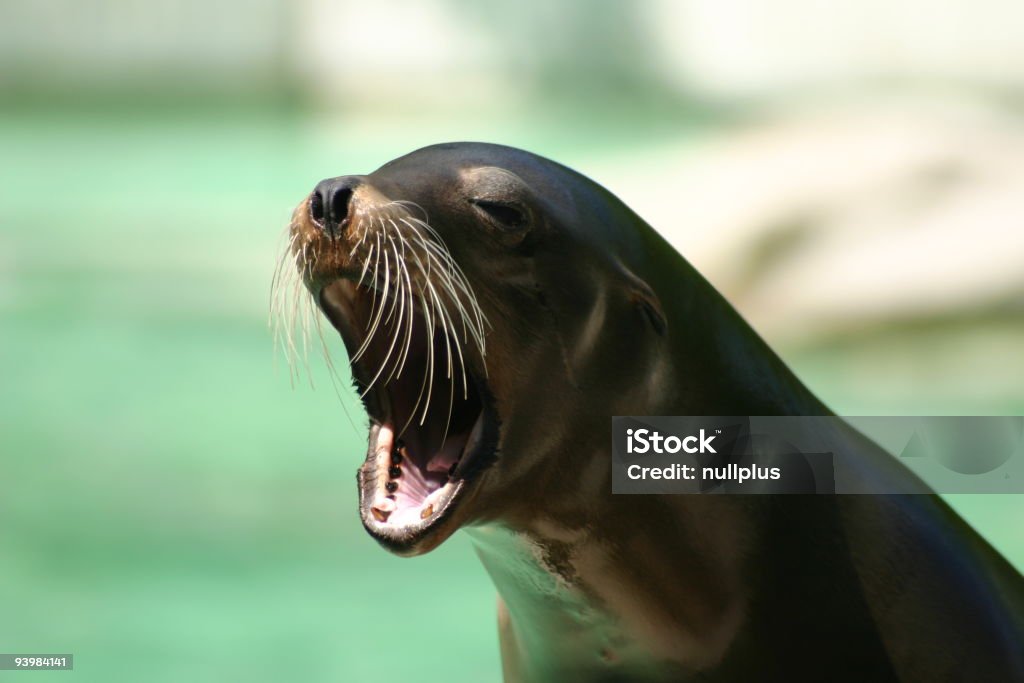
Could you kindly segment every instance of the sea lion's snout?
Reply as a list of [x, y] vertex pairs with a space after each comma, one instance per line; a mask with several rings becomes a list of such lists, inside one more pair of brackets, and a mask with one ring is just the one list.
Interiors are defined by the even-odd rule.
[[472, 498], [486, 470], [496, 459], [499, 423], [487, 371], [485, 338], [489, 330], [479, 299], [455, 254], [441, 235], [460, 236], [451, 226], [461, 212], [476, 217], [468, 201], [454, 206], [440, 205], [409, 176], [397, 180], [377, 173], [322, 179], [295, 209], [288, 230], [288, 243], [281, 261], [283, 272], [276, 280], [277, 307], [293, 330], [302, 287], [310, 293], [310, 301], [339, 333], [348, 352], [353, 382], [371, 422], [366, 457], [359, 470], [360, 516], [371, 535], [394, 552], [407, 555], [426, 552], [442, 542], [470, 516], [461, 503]]
[[309, 199], [309, 216], [314, 224], [333, 238], [337, 238], [349, 226], [353, 192], [364, 180], [359, 176], [340, 176], [323, 180], [315, 187]]

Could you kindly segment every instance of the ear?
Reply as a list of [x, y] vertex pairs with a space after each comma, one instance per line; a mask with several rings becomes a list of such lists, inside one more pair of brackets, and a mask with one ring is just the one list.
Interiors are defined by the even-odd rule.
[[647, 324], [660, 336], [666, 336], [668, 324], [660, 300], [652, 288], [641, 278], [620, 263], [619, 269], [625, 279], [627, 288], [627, 295], [631, 304], [641, 315]]

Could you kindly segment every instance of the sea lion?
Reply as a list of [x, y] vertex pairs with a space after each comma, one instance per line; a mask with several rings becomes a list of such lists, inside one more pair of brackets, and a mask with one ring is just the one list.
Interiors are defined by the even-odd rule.
[[[461, 143], [430, 146], [390, 162], [370, 174], [322, 180], [293, 212], [288, 253], [313, 301], [343, 338], [370, 423], [367, 457], [358, 474], [361, 519], [369, 534], [394, 553], [414, 556], [433, 549], [459, 528], [466, 528], [498, 590], [501, 649], [505, 679], [528, 681], [1024, 681], [1024, 590], [1020, 574], [935, 496], [612, 496], [610, 481], [611, 415], [828, 415], [829, 411], [706, 281], [646, 223], [604, 188], [564, 166], [520, 150], [490, 144]], [[911, 475], [865, 440], [852, 435], [860, 476], [898, 478]]]

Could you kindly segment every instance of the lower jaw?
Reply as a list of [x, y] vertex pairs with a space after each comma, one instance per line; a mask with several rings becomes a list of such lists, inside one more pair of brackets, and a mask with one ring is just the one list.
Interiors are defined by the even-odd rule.
[[471, 482], [464, 478], [449, 478], [413, 504], [398, 505], [392, 492], [388, 488], [388, 483], [397, 481], [388, 475], [391, 468], [395, 439], [392, 428], [388, 425], [373, 424], [370, 434], [371, 451], [358, 472], [360, 499], [360, 513], [363, 525], [371, 536], [388, 550], [400, 555], [418, 555], [429, 551], [447, 539], [459, 526], [453, 515]]
[[378, 521], [366, 500], [365, 494], [361, 494], [360, 509], [361, 520], [365, 529], [375, 541], [391, 553], [401, 556], [410, 557], [427, 553], [441, 544], [459, 528], [459, 523], [453, 519], [453, 509], [449, 508], [436, 514], [429, 524], [397, 526], [384, 524]]

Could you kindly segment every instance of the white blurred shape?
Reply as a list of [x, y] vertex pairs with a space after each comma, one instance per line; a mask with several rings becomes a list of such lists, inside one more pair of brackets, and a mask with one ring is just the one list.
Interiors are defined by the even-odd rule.
[[1024, 305], [1024, 128], [984, 106], [957, 100], [872, 100], [856, 104], [848, 102], [809, 112], [797, 112], [753, 125], [745, 131], [729, 131], [697, 147], [663, 149], [622, 172], [622, 166], [597, 162], [586, 169], [641, 214], [761, 328], [773, 334], [803, 335], [880, 319], [967, 311], [1018, 299]]
[[372, 102], [385, 98], [413, 110], [417, 101], [433, 105], [448, 98], [462, 99], [487, 93], [483, 77], [488, 66], [486, 36], [466, 25], [453, 11], [450, 3], [415, 0], [377, 0], [373, 3], [307, 0], [301, 4], [296, 61], [311, 93], [318, 99], [350, 105], [365, 97]]
[[1024, 4], [1013, 0], [862, 0], [858, 2], [834, 2], [819, 0], [779, 0], [770, 3], [754, 0], [653, 0], [652, 31], [666, 58], [666, 73], [681, 86], [718, 97], [739, 97], [776, 93], [794, 88], [888, 79], [970, 80], [992, 84], [1016, 85], [1024, 75]]

